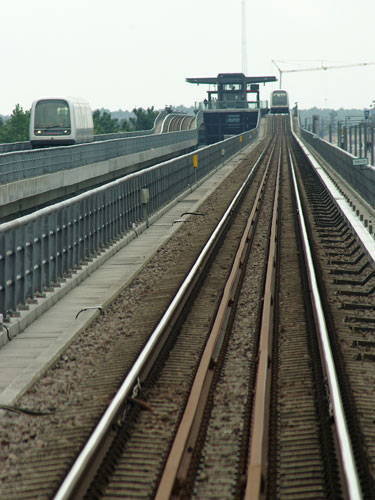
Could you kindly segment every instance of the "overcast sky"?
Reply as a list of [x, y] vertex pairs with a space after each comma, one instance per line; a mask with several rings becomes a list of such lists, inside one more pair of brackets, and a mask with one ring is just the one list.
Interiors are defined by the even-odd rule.
[[[185, 77], [211, 77], [223, 72], [242, 72], [241, 0], [66, 0], [59, 2], [48, 0], [3, 0], [0, 21], [1, 73], [0, 114], [10, 114], [17, 103], [28, 110], [33, 100], [41, 95], [64, 95], [87, 98], [93, 109], [104, 108], [114, 111], [153, 106], [158, 110], [168, 104], [190, 106], [206, 97], [207, 87], [185, 83]], [[246, 0], [247, 76], [280, 76], [272, 60], [276, 60], [282, 69], [329, 66], [375, 62], [375, 0]], [[289, 92], [291, 103], [298, 102], [300, 108], [320, 107], [339, 108], [368, 108], [375, 98], [375, 65], [282, 74], [282, 85]], [[268, 100], [271, 89], [280, 87], [278, 83], [261, 86], [261, 100]]]

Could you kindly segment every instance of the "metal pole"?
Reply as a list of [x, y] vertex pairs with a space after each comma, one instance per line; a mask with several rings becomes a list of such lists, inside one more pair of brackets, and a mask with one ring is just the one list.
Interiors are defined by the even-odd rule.
[[354, 130], [354, 156], [359, 156], [357, 155], [358, 151], [358, 125], [355, 125]]

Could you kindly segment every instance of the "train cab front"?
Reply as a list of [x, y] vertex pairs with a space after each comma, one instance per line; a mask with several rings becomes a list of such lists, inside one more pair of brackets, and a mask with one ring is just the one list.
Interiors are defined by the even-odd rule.
[[75, 141], [72, 126], [71, 114], [68, 102], [62, 99], [41, 99], [33, 104], [30, 125], [30, 141], [32, 148], [49, 147], [60, 145], [70, 145], [75, 144]]

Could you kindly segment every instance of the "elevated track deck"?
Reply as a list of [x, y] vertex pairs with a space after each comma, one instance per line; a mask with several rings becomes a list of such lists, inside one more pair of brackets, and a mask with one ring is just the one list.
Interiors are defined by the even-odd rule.
[[[365, 388], [374, 373], [371, 352], [373, 342], [374, 239], [345, 199], [348, 194], [334, 185], [330, 178], [289, 133], [288, 119], [280, 117], [268, 121], [268, 140], [252, 148], [248, 157], [237, 158], [237, 167], [187, 220], [183, 215], [167, 222], [169, 229], [180, 223], [182, 227], [143, 268], [134, 280], [104, 312], [87, 310], [77, 315], [96, 314], [96, 321], [64, 352], [32, 389], [3, 414], [3, 443], [8, 443], [14, 465], [3, 470], [0, 492], [9, 500], [39, 491], [51, 499], [79, 450], [83, 447], [99, 415], [107, 416], [107, 404], [119, 406], [113, 421], [107, 420], [109, 435], [101, 436], [110, 452], [89, 491], [94, 497], [111, 498], [116, 495], [156, 498], [282, 498], [299, 494], [306, 498], [329, 498], [332, 492], [339, 497], [373, 498], [375, 465], [372, 418], [373, 392]], [[214, 239], [221, 244], [207, 260], [207, 273], [194, 282], [191, 306], [181, 306], [185, 313], [173, 329], [163, 319], [177, 299], [169, 305], [173, 290], [179, 295], [191, 278], [188, 270], [201, 268], [201, 249]], [[173, 338], [162, 335], [165, 346], [156, 348], [140, 370], [140, 360], [162, 323]], [[68, 476], [55, 498], [77, 498], [76, 487], [90, 486]], [[104, 429], [101, 421], [76, 462], [88, 481], [87, 467], [97, 429]], [[126, 385], [128, 378], [133, 380], [122, 404], [114, 387]], [[30, 407], [40, 416], [32, 422], [22, 411]], [[12, 428], [17, 428], [23, 438], [12, 441]], [[338, 396], [331, 363], [338, 375], [340, 388]], [[201, 418], [191, 421], [188, 434], [185, 420], [193, 414]], [[189, 395], [196, 385], [203, 386], [199, 396]], [[39, 449], [49, 449], [48, 466]], [[333, 356], [326, 353], [326, 329]], [[223, 226], [221, 213], [231, 222]], [[199, 359], [209, 349], [208, 361]], [[189, 402], [200, 400], [193, 411]], [[204, 364], [208, 375], [200, 376]], [[116, 434], [113, 445], [106, 442]]]

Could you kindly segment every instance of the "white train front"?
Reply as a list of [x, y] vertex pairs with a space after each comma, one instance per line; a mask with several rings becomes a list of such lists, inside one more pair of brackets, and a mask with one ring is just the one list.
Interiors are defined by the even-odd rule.
[[274, 90], [271, 94], [271, 99], [270, 112], [273, 113], [289, 113], [289, 102], [288, 93], [284, 90]]
[[34, 101], [32, 105], [30, 119], [30, 140], [32, 148], [80, 144], [81, 143], [92, 142], [94, 137], [94, 128], [91, 108], [87, 102], [81, 99], [65, 97], [41, 97]]

